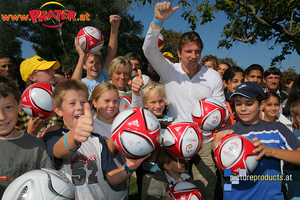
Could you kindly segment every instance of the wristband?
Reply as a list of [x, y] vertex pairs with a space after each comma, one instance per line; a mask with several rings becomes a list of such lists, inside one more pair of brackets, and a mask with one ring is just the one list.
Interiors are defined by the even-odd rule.
[[128, 175], [129, 172], [132, 173], [136, 171], [137, 170], [133, 170], [129, 168], [126, 162], [125, 162], [124, 166], [125, 170], [127, 173]]
[[75, 152], [80, 148], [81, 144], [81, 142], [78, 148], [74, 150], [74, 149], [69, 148], [66, 142], [66, 136], [67, 136], [69, 132], [65, 134], [64, 137], [64, 144], [66, 148], [70, 151]]
[[153, 18], [153, 23], [159, 26], [162, 26], [163, 24], [164, 23], [160, 23], [154, 19]]

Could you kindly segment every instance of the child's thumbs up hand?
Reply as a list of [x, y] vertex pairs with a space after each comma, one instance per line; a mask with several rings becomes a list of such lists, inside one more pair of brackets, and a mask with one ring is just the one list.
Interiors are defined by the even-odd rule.
[[84, 114], [79, 117], [77, 122], [75, 126], [74, 135], [74, 139], [78, 142], [85, 142], [90, 136], [93, 131], [93, 117], [91, 111], [90, 106], [88, 102], [87, 101], [84, 105]]
[[140, 90], [143, 85], [142, 73], [140, 69], [138, 69], [138, 74], [134, 80], [131, 87], [132, 91], [136, 96], [140, 96], [139, 93]]

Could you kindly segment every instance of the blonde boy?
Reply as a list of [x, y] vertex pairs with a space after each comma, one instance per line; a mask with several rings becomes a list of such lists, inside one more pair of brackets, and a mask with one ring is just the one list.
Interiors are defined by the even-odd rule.
[[53, 93], [52, 98], [54, 106], [54, 110], [59, 116], [63, 118], [64, 124], [62, 128], [56, 131], [50, 132], [45, 135], [43, 139], [46, 143], [48, 151], [56, 168], [66, 174], [76, 187], [76, 199], [107, 199], [107, 192], [104, 187], [104, 175], [111, 185], [117, 185], [127, 180], [144, 159], [127, 159], [126, 163], [121, 168], [117, 168], [111, 156], [105, 140], [99, 135], [93, 133], [93, 118], [90, 110], [90, 106], [87, 101], [88, 97], [88, 89], [86, 85], [79, 80], [69, 79], [58, 84]]

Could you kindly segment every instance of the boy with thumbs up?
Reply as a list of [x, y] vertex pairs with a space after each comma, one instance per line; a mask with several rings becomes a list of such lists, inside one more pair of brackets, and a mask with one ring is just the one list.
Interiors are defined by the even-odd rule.
[[52, 160], [53, 165], [67, 176], [75, 186], [75, 199], [107, 199], [107, 191], [104, 187], [104, 175], [108, 182], [113, 185], [117, 185], [127, 180], [147, 156], [141, 159], [127, 159], [126, 163], [118, 169], [113, 160], [105, 140], [99, 135], [93, 133], [93, 119], [88, 101], [88, 88], [83, 82], [73, 79], [69, 79], [58, 84], [52, 95], [54, 110], [59, 116], [63, 118], [64, 123], [63, 127], [55, 131], [47, 133], [43, 139], [47, 146], [47, 150]]

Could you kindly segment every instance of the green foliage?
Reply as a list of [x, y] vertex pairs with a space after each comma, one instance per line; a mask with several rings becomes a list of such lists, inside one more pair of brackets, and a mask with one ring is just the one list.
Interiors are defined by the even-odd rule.
[[[6, 33], [14, 38], [19, 37], [25, 40], [33, 43], [33, 48], [37, 54], [47, 60], [58, 60], [62, 66], [68, 66], [75, 68], [78, 58], [78, 54], [76, 51], [74, 44], [74, 39], [80, 29], [86, 26], [93, 26], [98, 28], [104, 36], [104, 45], [101, 51], [105, 59], [107, 52], [107, 46], [109, 41], [110, 29], [109, 16], [112, 14], [118, 14], [122, 17], [119, 29], [118, 51], [116, 55], [124, 55], [131, 51], [141, 52], [141, 49], [143, 42], [141, 35], [143, 28], [141, 21], [135, 21], [133, 16], [130, 15], [128, 11], [131, 9], [131, 0], [89, 0], [85, 1], [79, 0], [62, 0], [56, 1], [62, 4], [65, 9], [74, 11], [77, 13], [75, 18], [79, 18], [83, 15], [89, 14], [89, 21], [85, 20], [86, 21], [65, 21], [63, 25], [56, 28], [50, 28], [46, 27], [40, 23], [34, 23], [30, 21], [7, 22], [1, 21], [0, 26], [3, 24], [10, 26]], [[28, 14], [30, 10], [39, 9], [46, 2], [42, 0], [25, 1], [11, 0], [9, 4], [5, 1], [0, 1], [0, 14]], [[61, 6], [51, 4], [44, 7], [47, 12], [50, 9], [55, 9], [62, 10]], [[44, 22], [48, 25], [57, 25], [61, 23], [55, 20]], [[2, 41], [3, 37], [0, 40], [0, 44], [6, 40]], [[10, 43], [11, 47], [14, 44]], [[14, 41], [12, 39], [8, 41]]]
[[176, 62], [178, 61], [177, 52], [177, 50], [178, 42], [182, 34], [181, 32], [177, 32], [172, 29], [167, 30], [163, 28], [162, 29], [161, 34], [163, 35], [165, 42], [164, 46], [161, 51], [164, 52], [168, 52], [172, 53], [174, 57]]
[[281, 90], [286, 79], [296, 80], [294, 79], [296, 79], [298, 75], [295, 70], [296, 67], [290, 67], [292, 68], [288, 68], [288, 69], [283, 71], [282, 74], [281, 82], [280, 84], [280, 88]]
[[[218, 48], [223, 47], [230, 49], [234, 42], [240, 42], [254, 44], [258, 42], [275, 41], [270, 50], [274, 49], [274, 46], [282, 46], [282, 50], [281, 54], [275, 57], [272, 61], [271, 66], [275, 65], [285, 59], [285, 56], [291, 54], [292, 51], [296, 51], [300, 56], [300, 3], [296, 0], [283, 1], [279, 0], [270, 1], [252, 0], [217, 0], [213, 1], [203, 0], [202, 1], [196, 0], [178, 0], [178, 4], [183, 8], [182, 18], [186, 19], [194, 31], [198, 25], [203, 25], [215, 19], [215, 13], [221, 11], [225, 13], [229, 22], [223, 28], [222, 37], [218, 43]], [[151, 0], [134, 0], [137, 2], [142, 2], [144, 6], [146, 2], [153, 3]]]

